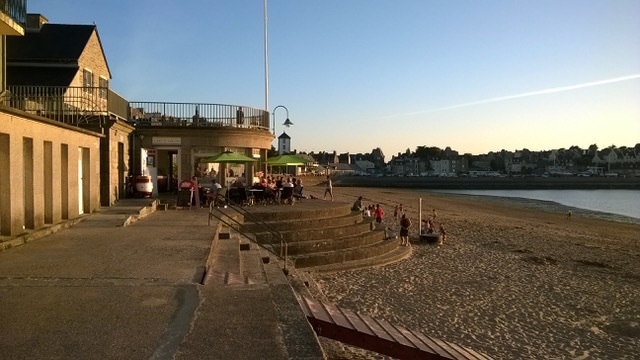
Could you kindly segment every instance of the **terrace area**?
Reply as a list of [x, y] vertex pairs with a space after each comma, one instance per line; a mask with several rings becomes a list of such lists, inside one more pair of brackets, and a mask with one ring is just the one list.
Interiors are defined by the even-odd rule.
[[130, 115], [129, 120], [137, 126], [174, 126], [220, 127], [232, 127], [270, 130], [269, 113], [265, 110], [236, 105], [189, 103], [138, 102], [129, 102]]
[[77, 126], [104, 118], [117, 118], [125, 120], [137, 127], [151, 126], [158, 127], [231, 127], [270, 130], [270, 120], [268, 111], [245, 106], [217, 104], [150, 102], [130, 102], [107, 87], [66, 87], [44, 86], [8, 86], [2, 101], [11, 107], [56, 121]]

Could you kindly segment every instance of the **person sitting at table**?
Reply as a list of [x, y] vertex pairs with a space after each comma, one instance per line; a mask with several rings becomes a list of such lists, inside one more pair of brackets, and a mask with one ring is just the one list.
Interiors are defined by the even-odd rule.
[[278, 176], [275, 182], [275, 184], [274, 191], [276, 196], [276, 200], [279, 200], [280, 196], [280, 192], [283, 186], [283, 180], [282, 176]]
[[290, 177], [286, 179], [288, 180], [283, 184], [283, 188], [285, 187], [289, 187], [293, 188], [294, 186], [293, 182], [292, 184], [292, 180]]
[[267, 202], [268, 203], [272, 203], [276, 201], [276, 194], [274, 190], [272, 188], [268, 187], [266, 188], [265, 188], [262, 197], [263, 195], [263, 200]]
[[244, 188], [244, 185], [241, 178], [236, 178], [236, 180], [232, 183], [231, 187], [236, 188]]
[[265, 187], [273, 190], [275, 188], [275, 184], [274, 180], [270, 177], [268, 177], [267, 180], [266, 185]]
[[288, 203], [293, 204], [293, 197], [292, 197], [294, 185], [292, 181], [290, 177], [288, 177], [286, 183], [283, 184], [283, 188], [281, 193], [281, 197], [280, 199], [282, 203]]

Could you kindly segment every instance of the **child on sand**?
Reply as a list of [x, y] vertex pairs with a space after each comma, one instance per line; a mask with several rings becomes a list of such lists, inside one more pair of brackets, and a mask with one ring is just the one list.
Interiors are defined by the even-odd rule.
[[446, 231], [443, 224], [440, 224], [439, 230], [440, 234], [440, 240], [438, 244], [439, 245], [443, 245], [446, 239]]

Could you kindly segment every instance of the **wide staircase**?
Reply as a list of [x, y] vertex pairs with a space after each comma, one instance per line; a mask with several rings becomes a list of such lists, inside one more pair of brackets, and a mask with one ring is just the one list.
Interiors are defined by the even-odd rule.
[[[277, 206], [231, 207], [213, 212], [218, 229], [206, 267], [202, 292], [208, 300], [203, 303], [202, 316], [209, 316], [204, 323], [219, 323], [215, 334], [205, 333], [204, 329], [195, 329], [193, 337], [208, 336], [218, 339], [220, 344], [215, 355], [220, 358], [248, 358], [258, 353], [265, 359], [291, 358], [302, 359], [321, 359], [325, 356], [316, 336], [321, 336], [399, 359], [416, 359], [485, 360], [490, 358], [471, 349], [425, 335], [385, 321], [358, 314], [318, 299], [323, 297], [308, 278], [308, 271], [331, 271], [384, 264], [402, 259], [410, 254], [410, 248], [399, 246], [399, 241], [382, 229], [376, 227], [358, 212], [351, 212], [348, 205], [309, 201], [307, 205]], [[184, 353], [185, 358], [196, 354]], [[249, 343], [242, 339], [252, 339]]]
[[[293, 206], [257, 206], [249, 209], [250, 215], [244, 217], [243, 230], [256, 235], [256, 241], [260, 244], [273, 247], [276, 253], [280, 253], [282, 244], [286, 243], [289, 262], [297, 269], [308, 271], [334, 271], [388, 264], [405, 258], [411, 254], [411, 247], [400, 247], [394, 232], [376, 224], [370, 219], [364, 219], [361, 213], [351, 211], [349, 204], [341, 204], [316, 200], [298, 202]], [[273, 232], [277, 232], [283, 241], [276, 241]]]
[[[204, 299], [198, 311], [199, 318], [177, 359], [209, 358], [226, 359], [298, 359], [319, 360], [325, 358], [323, 351], [298, 302], [298, 293], [304, 293], [304, 289], [295, 290], [294, 286], [305, 287], [290, 274], [283, 273], [282, 264], [274, 255], [231, 228], [214, 221], [217, 229], [207, 261], [200, 291]], [[210, 339], [216, 343], [215, 350], [204, 355], [198, 345], [202, 339]]]

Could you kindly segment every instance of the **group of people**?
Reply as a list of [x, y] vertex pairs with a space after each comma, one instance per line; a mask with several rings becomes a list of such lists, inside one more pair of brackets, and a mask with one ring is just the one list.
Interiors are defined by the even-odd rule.
[[[351, 210], [354, 211], [363, 211], [363, 216], [369, 218], [373, 217], [376, 224], [382, 224], [384, 216], [384, 211], [380, 204], [371, 204], [363, 208], [362, 201], [363, 199], [361, 195], [354, 203]], [[400, 222], [401, 227], [400, 236], [402, 246], [409, 246], [408, 230], [411, 225], [410, 219], [402, 212], [402, 218]], [[394, 212], [394, 223], [397, 219], [400, 208], [397, 205]]]
[[[422, 228], [421, 230], [422, 234], [431, 234], [436, 233], [436, 226], [435, 221], [437, 217], [437, 213], [436, 209], [433, 209], [430, 217], [422, 221]], [[441, 222], [439, 225], [438, 232], [440, 236], [439, 243], [437, 244], [441, 245], [445, 243], [446, 237], [446, 230], [443, 224]]]
[[384, 212], [380, 204], [374, 204], [376, 205], [371, 204], [363, 208], [361, 205], [356, 207], [356, 203], [361, 204], [362, 197], [360, 197], [356, 202], [352, 208], [353, 211], [362, 211], [364, 216], [368, 218], [373, 217], [375, 222], [378, 224], [382, 223], [384, 215]]
[[[263, 200], [270, 202], [281, 202], [293, 204], [293, 198], [303, 198], [303, 187], [301, 179], [293, 177], [287, 177], [286, 179], [282, 176], [273, 177], [269, 176], [264, 177], [260, 177], [258, 182], [253, 185], [252, 189], [263, 190]], [[291, 192], [283, 190], [286, 188], [292, 188]], [[285, 193], [292, 194], [289, 196], [282, 194]]]
[[[409, 246], [409, 228], [413, 225], [409, 217], [404, 210], [403, 204], [395, 204], [393, 215], [394, 225], [398, 224], [400, 228], [399, 234], [401, 242], [401, 246]], [[380, 204], [364, 206], [362, 203], [363, 199], [361, 195], [354, 203], [351, 210], [354, 211], [362, 211], [364, 216], [369, 218], [373, 217], [376, 223], [382, 223], [384, 215], [384, 212]], [[436, 232], [436, 228], [435, 221], [437, 217], [437, 213], [436, 209], [433, 209], [430, 216], [426, 219], [422, 220], [421, 234], [431, 234]], [[440, 237], [440, 244], [443, 244], [446, 238], [446, 230], [443, 224], [440, 224], [438, 230]]]

